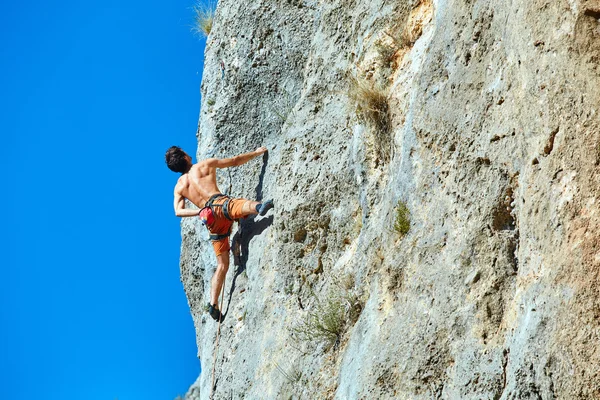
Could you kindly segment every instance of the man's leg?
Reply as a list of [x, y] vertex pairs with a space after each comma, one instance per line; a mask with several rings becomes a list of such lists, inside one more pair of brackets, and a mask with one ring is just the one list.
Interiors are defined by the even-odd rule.
[[264, 203], [260, 202], [243, 199], [232, 199], [229, 211], [232, 218], [235, 219], [243, 218], [250, 215], [255, 215], [259, 214], [264, 215], [269, 209], [273, 208], [273, 201], [269, 200]]
[[258, 214], [258, 211], [256, 210], [256, 206], [260, 204], [260, 203], [256, 201], [246, 200], [243, 204], [241, 211], [242, 216], [245, 217], [249, 215], [254, 215]]
[[219, 298], [225, 279], [228, 270], [229, 264], [229, 250], [215, 257], [217, 258], [217, 267], [211, 281], [211, 304], [220, 307]]

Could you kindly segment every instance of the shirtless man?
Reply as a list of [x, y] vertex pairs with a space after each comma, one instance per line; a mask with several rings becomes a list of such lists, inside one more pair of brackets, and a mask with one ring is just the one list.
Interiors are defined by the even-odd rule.
[[[177, 183], [174, 190], [174, 206], [176, 217], [192, 217], [199, 216], [210, 232], [210, 236], [217, 259], [217, 267], [211, 281], [210, 303], [208, 304], [209, 314], [217, 321], [222, 321], [223, 316], [218, 307], [218, 300], [229, 266], [229, 238], [233, 221], [251, 215], [265, 215], [273, 206], [272, 199], [263, 203], [244, 199], [235, 199], [221, 194], [216, 182], [216, 169], [241, 165], [268, 151], [264, 146], [252, 152], [241, 154], [231, 158], [220, 159], [212, 158], [193, 164], [190, 156], [177, 146], [173, 146], [167, 150], [165, 158], [169, 169], [182, 174]], [[201, 210], [184, 208], [186, 198]]]

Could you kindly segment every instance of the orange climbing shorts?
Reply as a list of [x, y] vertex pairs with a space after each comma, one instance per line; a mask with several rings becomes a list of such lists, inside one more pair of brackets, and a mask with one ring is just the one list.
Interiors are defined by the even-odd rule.
[[[215, 220], [211, 225], [207, 227], [210, 233], [214, 235], [221, 235], [226, 234], [230, 231], [233, 221], [226, 218], [223, 212], [223, 207], [218, 207], [213, 207]], [[234, 220], [238, 220], [244, 216], [242, 210], [245, 203], [250, 200], [238, 198], [239, 199], [230, 198], [227, 209], [230, 217]], [[212, 243], [216, 256], [218, 256], [229, 251], [230, 247], [229, 236], [221, 239], [212, 241]], [[222, 205], [228, 198], [226, 197], [217, 198], [213, 203], [213, 205]]]

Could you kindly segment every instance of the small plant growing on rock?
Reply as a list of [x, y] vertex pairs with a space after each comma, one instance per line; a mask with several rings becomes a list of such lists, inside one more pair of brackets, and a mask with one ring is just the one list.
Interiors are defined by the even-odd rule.
[[410, 48], [415, 44], [416, 40], [413, 35], [405, 30], [403, 30], [400, 34], [396, 36], [391, 34], [387, 32], [384, 32], [388, 37], [392, 39], [397, 49]]
[[206, 37], [209, 35], [212, 29], [216, 8], [216, 4], [211, 2], [207, 4], [198, 1], [196, 5], [192, 8], [195, 14], [195, 23], [192, 29], [196, 32]]
[[410, 229], [410, 213], [405, 203], [400, 201], [399, 200], [396, 210], [396, 217], [394, 223], [394, 230], [401, 236], [399, 237], [403, 237], [408, 233]]
[[374, 135], [374, 143], [377, 157], [386, 162], [391, 158], [391, 119], [387, 91], [367, 81], [352, 77], [349, 82], [350, 84], [348, 95], [351, 101], [355, 104], [358, 117], [372, 127]]
[[289, 296], [289, 295], [293, 294], [293, 283], [288, 284], [290, 285], [285, 286], [284, 291], [285, 294]]
[[379, 58], [379, 62], [383, 68], [392, 68], [394, 61], [395, 56], [399, 49], [394, 43], [388, 43], [381, 41], [376, 43], [376, 47]]
[[302, 378], [302, 371], [299, 370], [297, 365], [293, 365], [287, 370], [282, 367], [277, 363], [276, 362], [276, 367], [277, 369], [289, 383], [294, 384], [299, 383]]
[[343, 304], [342, 299], [337, 296], [331, 294], [323, 301], [317, 301], [315, 306], [299, 324], [292, 328], [292, 332], [296, 338], [304, 342], [319, 343], [323, 343], [328, 348], [340, 341], [344, 327], [346, 315], [345, 305]]
[[282, 95], [278, 97], [277, 101], [272, 108], [273, 112], [276, 116], [282, 123], [286, 123], [286, 122], [290, 116], [294, 116], [294, 106], [296, 101], [294, 99], [292, 93], [285, 89], [282, 90]]
[[291, 329], [291, 331], [295, 339], [313, 345], [324, 344], [327, 349], [339, 345], [343, 334], [349, 325], [353, 325], [358, 319], [363, 308], [363, 299], [353, 291], [336, 286], [336, 289], [331, 291], [324, 300], [320, 300], [313, 294], [316, 301], [314, 307], [308, 312], [307, 316]]
[[375, 44], [378, 54], [379, 64], [384, 68], [394, 70], [397, 68], [403, 54], [411, 48], [413, 47], [415, 41], [410, 34], [404, 31], [397, 35], [384, 31], [384, 37]]

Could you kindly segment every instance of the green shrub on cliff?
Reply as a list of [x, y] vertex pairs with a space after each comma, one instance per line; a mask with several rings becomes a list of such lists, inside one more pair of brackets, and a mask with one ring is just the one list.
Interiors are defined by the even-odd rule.
[[396, 210], [396, 217], [394, 223], [394, 230], [402, 237], [408, 233], [410, 229], [410, 213], [405, 203], [399, 201]]
[[336, 284], [328, 293], [324, 299], [320, 299], [313, 293], [314, 302], [313, 306], [308, 312], [305, 318], [299, 321], [291, 330], [292, 335], [295, 340], [306, 343], [310, 346], [314, 345], [323, 344], [328, 349], [339, 344], [345, 331], [357, 321], [361, 313], [364, 306], [364, 299], [360, 293], [354, 288], [350, 289]]
[[330, 347], [339, 341], [343, 331], [346, 314], [344, 305], [340, 298], [330, 296], [323, 301], [317, 302], [314, 308], [308, 312], [306, 318], [293, 328], [292, 332], [297, 339], [304, 342], [323, 343]]

